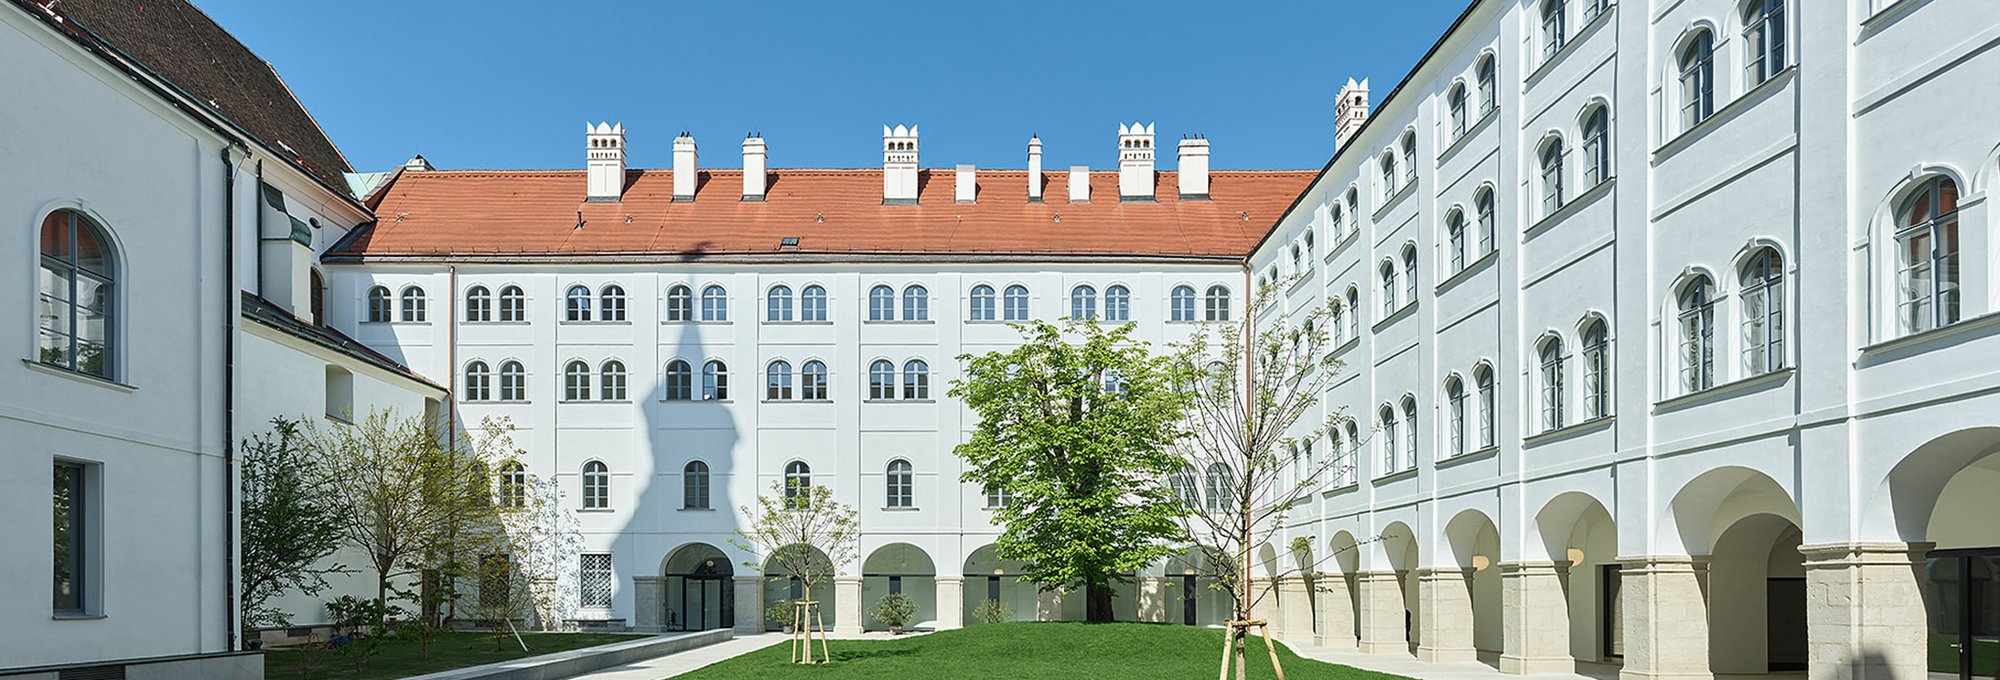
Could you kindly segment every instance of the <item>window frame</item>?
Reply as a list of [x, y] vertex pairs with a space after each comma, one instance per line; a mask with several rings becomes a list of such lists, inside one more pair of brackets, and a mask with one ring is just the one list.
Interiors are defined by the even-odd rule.
[[766, 322], [785, 323], [794, 321], [793, 302], [793, 291], [787, 284], [777, 284], [768, 288], [766, 292]]
[[1714, 116], [1714, 69], [1713, 34], [1705, 29], [1699, 29], [1676, 51], [1675, 62], [1678, 71], [1681, 132], [1691, 131]]
[[1566, 356], [1563, 340], [1558, 336], [1551, 334], [1544, 337], [1536, 346], [1540, 396], [1538, 405], [1541, 416], [1541, 432], [1545, 433], [1559, 430], [1567, 426], [1565, 371]]
[[787, 360], [780, 358], [775, 358], [767, 362], [765, 369], [766, 389], [764, 397], [766, 401], [788, 401], [793, 399], [795, 394], [792, 369], [792, 365]]
[[690, 362], [681, 358], [673, 358], [665, 365], [663, 383], [663, 401], [689, 401], [693, 399], [693, 370]]
[[609, 283], [601, 288], [599, 294], [599, 303], [598, 320], [602, 322], [623, 322], [627, 321], [626, 296], [623, 287], [615, 283]]
[[1750, 254], [1740, 269], [1739, 317], [1741, 346], [1740, 351], [1742, 372], [1747, 376], [1761, 375], [1782, 370], [1788, 366], [1785, 314], [1787, 307], [1784, 265], [1782, 256], [1773, 248], [1764, 245]]
[[563, 371], [564, 379], [564, 394], [563, 401], [570, 402], [589, 401], [591, 397], [591, 383], [592, 371], [588, 363], [577, 358], [566, 363]]
[[690, 461], [683, 466], [683, 510], [711, 510], [711, 482], [709, 465], [699, 459]]
[[473, 285], [465, 291], [465, 323], [485, 323], [492, 321], [492, 293], [485, 285]]
[[1676, 289], [1677, 330], [1678, 336], [1675, 346], [1678, 353], [1677, 367], [1679, 374], [1677, 383], [1682, 394], [1693, 394], [1715, 386], [1714, 355], [1714, 315], [1717, 293], [1711, 279], [1705, 275], [1696, 275]]
[[584, 465], [581, 473], [582, 495], [581, 493], [582, 510], [610, 510], [609, 500], [610, 478], [608, 466], [600, 460], [589, 460]]
[[666, 296], [665, 313], [665, 321], [671, 323], [683, 323], [695, 321], [695, 308], [693, 291], [690, 286], [683, 284], [675, 284], [669, 288]]
[[[122, 371], [120, 333], [122, 307], [118, 303], [122, 260], [107, 228], [77, 209], [58, 209], [46, 215], [36, 233], [43, 246], [37, 248], [37, 298], [35, 312], [38, 319], [59, 319], [60, 329], [38, 320], [35, 324], [36, 363], [111, 381]], [[50, 229], [61, 229], [60, 241], [66, 248], [59, 255], [47, 249]], [[86, 239], [95, 244], [100, 260], [93, 268], [80, 250]], [[43, 288], [46, 284], [63, 287], [62, 298], [56, 300]], [[50, 340], [61, 340], [60, 357], [50, 352]], [[86, 283], [90, 285], [93, 304], [82, 303]], [[93, 326], [100, 330], [95, 342], [85, 337]], [[87, 315], [93, 305], [100, 320], [94, 323]], [[86, 346], [94, 346], [95, 357], [84, 357]], [[98, 360], [95, 368], [90, 365], [92, 358]]]
[[968, 294], [968, 320], [978, 322], [987, 322], [996, 321], [998, 317], [998, 297], [994, 288], [987, 284], [977, 284], [971, 288]]
[[571, 286], [566, 290], [564, 298], [565, 322], [574, 323], [581, 323], [593, 321], [591, 306], [593, 295], [588, 287], [581, 284], [576, 284]]
[[622, 361], [614, 358], [605, 360], [599, 367], [598, 376], [598, 388], [599, 400], [608, 402], [625, 401], [627, 397], [627, 372]]
[[498, 299], [499, 321], [505, 323], [526, 321], [526, 296], [524, 290], [519, 286], [510, 284], [501, 288]]
[[899, 458], [890, 461], [885, 468], [885, 509], [912, 509], [916, 507], [914, 503], [914, 467], [907, 459]]
[[[1962, 320], [1963, 251], [1959, 204], [1962, 192], [1952, 177], [1934, 176], [1924, 180], [1900, 201], [1891, 233], [1895, 248], [1893, 265], [1896, 273], [1893, 285], [1896, 328], [1905, 336], [1949, 326]], [[1916, 243], [1924, 243], [1922, 258], [1913, 256]]]
[[896, 311], [897, 303], [895, 289], [885, 284], [877, 284], [870, 289], [867, 321], [873, 322], [891, 322], [896, 320]]
[[701, 295], [701, 318], [703, 322], [714, 322], [719, 323], [728, 321], [728, 302], [726, 289], [719, 285], [711, 284], [703, 288]]

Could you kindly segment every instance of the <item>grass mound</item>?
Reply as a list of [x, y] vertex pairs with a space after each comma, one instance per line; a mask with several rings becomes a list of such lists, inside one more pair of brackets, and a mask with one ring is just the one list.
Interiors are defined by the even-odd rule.
[[[1215, 677], [1223, 643], [1221, 630], [1174, 625], [1131, 623], [1097, 624], [1058, 622], [1036, 623], [1025, 622], [987, 625], [891, 640], [835, 640], [829, 643], [833, 661], [820, 667], [790, 664], [790, 644], [783, 643], [678, 676], [687, 680], [793, 678], [836, 680], [867, 678], [954, 679], [1004, 678], [1009, 680], [1060, 679], [1106, 680]], [[1277, 650], [1289, 680], [1377, 680], [1397, 677], [1299, 658], [1281, 645]], [[1249, 657], [1251, 678], [1274, 678], [1262, 640], [1253, 638]]]
[[521, 633], [531, 651], [525, 652], [510, 638], [496, 651], [492, 636], [485, 633], [445, 632], [438, 635], [426, 655], [416, 640], [404, 638], [379, 639], [376, 653], [364, 661], [360, 670], [356, 670], [350, 658], [331, 650], [313, 650], [295, 647], [267, 649], [265, 655], [265, 679], [270, 680], [371, 680], [397, 678], [638, 639], [632, 635], [604, 633]]

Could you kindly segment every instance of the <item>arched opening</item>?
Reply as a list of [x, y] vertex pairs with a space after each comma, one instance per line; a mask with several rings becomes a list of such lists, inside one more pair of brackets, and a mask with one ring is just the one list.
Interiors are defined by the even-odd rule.
[[1218, 628], [1233, 617], [1235, 600], [1216, 577], [1220, 570], [1230, 568], [1212, 560], [1205, 549], [1197, 546], [1186, 549], [1167, 558], [1163, 567], [1163, 577], [1166, 589], [1164, 619], [1167, 623]]
[[1568, 654], [1575, 661], [1617, 665], [1624, 655], [1623, 610], [1618, 596], [1622, 586], [1621, 563], [1616, 561], [1617, 541], [1615, 522], [1604, 505], [1594, 497], [1580, 492], [1567, 492], [1549, 500], [1535, 518], [1536, 527], [1549, 559], [1566, 570], [1567, 578], [1560, 580], [1568, 624]]
[[1320, 627], [1323, 635], [1339, 646], [1351, 646], [1357, 643], [1361, 634], [1362, 626], [1359, 582], [1360, 546], [1353, 534], [1344, 530], [1336, 533], [1329, 541], [1329, 557], [1323, 564], [1329, 569], [1338, 572], [1321, 574], [1328, 582], [1317, 585], [1316, 592], [1325, 594], [1326, 600], [1322, 603]]
[[1804, 669], [1807, 658], [1804, 559], [1798, 548], [1800, 541], [1798, 506], [1784, 488], [1766, 474], [1740, 466], [1713, 469], [1689, 481], [1675, 496], [1663, 530], [1674, 532], [1657, 537], [1664, 544], [1677, 537], [1690, 556], [1707, 555], [1705, 577], [1699, 585], [1707, 603], [1705, 621], [1654, 621], [1652, 625], [1666, 627], [1706, 625], [1709, 673], [1758, 673]]
[[1386, 566], [1394, 576], [1393, 587], [1372, 593], [1364, 593], [1364, 607], [1376, 611], [1366, 611], [1367, 627], [1378, 630], [1364, 631], [1364, 651], [1383, 651], [1365, 649], [1370, 641], [1366, 634], [1372, 633], [1379, 637], [1378, 643], [1391, 644], [1397, 641], [1393, 634], [1399, 616], [1402, 645], [1394, 645], [1398, 650], [1414, 655], [1421, 640], [1421, 624], [1417, 605], [1419, 601], [1417, 569], [1421, 563], [1419, 546], [1413, 530], [1404, 522], [1393, 522], [1384, 528], [1379, 538], [1380, 554], [1377, 561]]
[[2000, 526], [1994, 522], [2000, 511], [2000, 457], [2000, 428], [1983, 427], [1963, 430], [1939, 437], [1915, 449], [1893, 468], [1880, 487], [1864, 521], [1864, 527], [1879, 536], [1891, 532], [1902, 541], [1932, 544], [1916, 575], [1925, 603], [1927, 649], [1908, 651], [1923, 654], [1931, 677], [1964, 677], [1987, 678], [2000, 676]]
[[[1469, 509], [1461, 512], [1447, 524], [1445, 532], [1454, 562], [1463, 572], [1464, 601], [1468, 604], [1471, 621], [1471, 642], [1477, 657], [1484, 662], [1495, 663], [1503, 648], [1504, 624], [1502, 617], [1502, 583], [1500, 573], [1500, 538], [1494, 523], [1482, 511]], [[1460, 585], [1455, 579], [1440, 582], [1453, 587]]]
[[659, 620], [664, 629], [671, 631], [697, 631], [732, 627], [736, 619], [733, 586], [733, 565], [727, 555], [714, 546], [704, 543], [692, 543], [675, 548], [662, 563], [661, 611]]
[[[776, 556], [767, 558], [761, 571], [766, 577], [764, 589], [763, 606], [766, 613], [775, 605], [786, 600], [811, 600], [819, 603], [819, 620], [799, 622], [812, 630], [831, 629], [834, 614], [837, 610], [837, 591], [833, 581], [834, 567], [823, 551], [807, 545], [793, 544], [780, 549], [788, 551], [806, 551], [807, 558], [813, 569], [823, 575], [809, 591], [803, 582], [787, 573]], [[782, 630], [780, 623], [765, 616], [765, 630]]]
[[865, 630], [888, 630], [888, 626], [872, 617], [873, 606], [890, 593], [904, 594], [917, 604], [917, 611], [905, 629], [935, 629], [937, 625], [936, 571], [932, 560], [921, 548], [905, 543], [895, 543], [876, 548], [863, 563], [862, 607]]
[[973, 551], [964, 562], [964, 622], [968, 625], [988, 623], [982, 603], [994, 600], [997, 604], [985, 606], [997, 608], [1005, 621], [1037, 621], [1039, 600], [1037, 585], [1020, 581], [1023, 570], [1019, 562], [999, 559], [996, 546], [989, 544]]

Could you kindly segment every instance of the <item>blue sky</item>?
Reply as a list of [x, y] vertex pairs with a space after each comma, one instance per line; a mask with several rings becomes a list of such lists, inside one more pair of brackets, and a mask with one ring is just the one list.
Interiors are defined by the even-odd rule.
[[310, 3], [263, 0], [195, 0], [196, 4], [277, 68], [358, 170], [385, 170], [420, 152], [441, 168], [581, 168], [584, 121], [623, 121], [634, 167], [671, 166], [671, 137], [685, 129], [697, 136], [705, 167], [738, 167], [744, 132], [761, 130], [770, 146], [772, 167], [870, 167], [878, 165], [881, 124], [919, 123], [924, 166], [1024, 167], [1028, 135], [1042, 136], [1047, 167], [1113, 167], [1118, 122], [1156, 122], [1164, 159], [1183, 132], [1207, 134], [1216, 168], [1317, 168], [1332, 151], [1332, 106], [1336, 88], [1349, 77], [1371, 77], [1375, 98], [1384, 97], [1465, 6], [1461, 0], [1258, 2], [654, 2], [641, 3], [361, 0]]

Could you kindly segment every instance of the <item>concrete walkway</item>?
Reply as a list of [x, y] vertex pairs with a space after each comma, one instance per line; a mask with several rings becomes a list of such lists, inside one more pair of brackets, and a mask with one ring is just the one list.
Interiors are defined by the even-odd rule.
[[734, 657], [788, 641], [788, 637], [780, 632], [736, 637], [729, 641], [607, 669], [575, 677], [590, 680], [658, 680], [683, 674]]
[[[1579, 662], [1574, 673], [1510, 675], [1498, 671], [1498, 654], [1481, 653], [1481, 660], [1476, 662], [1434, 663], [1419, 661], [1412, 656], [1391, 654], [1367, 654], [1351, 649], [1337, 649], [1303, 644], [1286, 644], [1301, 657], [1373, 671], [1426, 680], [1494, 680], [1524, 678], [1540, 680], [1618, 680], [1620, 665]], [[1720, 674], [1714, 676], [1719, 680], [1804, 680], [1805, 672], [1744, 675]]]

